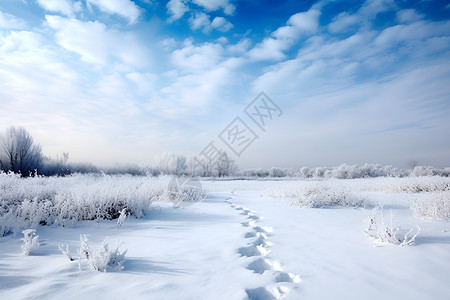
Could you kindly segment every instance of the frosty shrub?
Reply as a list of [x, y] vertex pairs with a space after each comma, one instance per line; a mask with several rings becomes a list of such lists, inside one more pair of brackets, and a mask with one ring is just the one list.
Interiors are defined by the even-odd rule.
[[[104, 272], [111, 271], [115, 271], [122, 270], [127, 250], [121, 253], [118, 249], [120, 245], [118, 242], [116, 246], [112, 247], [107, 243], [107, 238], [103, 241], [99, 249], [92, 251], [89, 246], [88, 239], [86, 235], [80, 235], [80, 248], [78, 251], [79, 256], [78, 261], [79, 269], [82, 270], [83, 266], [87, 266], [92, 269], [98, 271]], [[60, 245], [59, 250], [71, 261], [75, 260], [72, 256], [69, 251], [68, 245]]]
[[309, 184], [305, 184], [298, 187], [293, 187], [282, 192], [276, 193], [281, 197], [286, 199], [292, 205], [309, 207], [313, 208], [317, 208], [329, 206], [354, 206], [356, 207], [365, 205], [367, 203], [367, 199], [354, 193], [348, 188], [334, 181], [322, 181], [320, 182], [310, 182]]
[[167, 199], [175, 206], [190, 204], [201, 201], [203, 198], [203, 194], [202, 187], [200, 181], [196, 178], [182, 176], [180, 177], [173, 177], [169, 183], [167, 187], [166, 194]]
[[446, 192], [431, 193], [424, 199], [420, 199], [416, 200], [412, 203], [411, 208], [414, 212], [415, 217], [422, 219], [430, 220], [449, 219], [450, 217], [450, 191], [444, 191]]
[[418, 225], [416, 231], [412, 228], [403, 235], [401, 233], [401, 227], [393, 227], [393, 218], [392, 211], [390, 211], [390, 218], [387, 224], [385, 218], [383, 209], [377, 206], [369, 212], [367, 220], [367, 226], [364, 231], [367, 236], [373, 239], [375, 245], [392, 244], [402, 246], [406, 246], [414, 244], [415, 239], [420, 231], [420, 227]]
[[119, 218], [125, 208], [128, 215], [140, 218], [150, 209], [152, 202], [163, 198], [168, 182], [171, 178], [165, 177], [156, 178], [118, 175], [113, 176], [89, 175], [74, 175], [63, 177], [36, 177], [22, 178], [15, 174], [8, 174], [0, 172], [0, 237], [10, 232], [15, 233], [27, 228], [35, 228], [39, 225], [49, 225], [70, 226], [81, 220], [114, 219]]
[[394, 181], [390, 184], [386, 186], [385, 190], [388, 192], [407, 193], [418, 193], [429, 192], [446, 191], [450, 191], [450, 177], [429, 176], [427, 177], [420, 177], [400, 178]]
[[22, 239], [24, 243], [21, 247], [24, 255], [28, 255], [32, 254], [36, 252], [40, 245], [38, 241], [39, 235], [36, 235], [36, 230], [34, 229], [27, 229], [23, 231], [22, 232], [24, 236]]
[[101, 245], [99, 249], [92, 252], [89, 261], [91, 267], [95, 270], [103, 272], [110, 271], [117, 271], [123, 269], [123, 264], [125, 260], [125, 257], [127, 250], [121, 253], [118, 249], [120, 245], [118, 242], [116, 246], [112, 247], [107, 243], [107, 238], [105, 238]]

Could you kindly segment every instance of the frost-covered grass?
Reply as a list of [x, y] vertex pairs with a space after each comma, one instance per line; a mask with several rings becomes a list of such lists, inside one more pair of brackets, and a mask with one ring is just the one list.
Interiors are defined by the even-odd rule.
[[300, 182], [296, 185], [276, 191], [275, 195], [284, 199], [292, 205], [316, 208], [330, 206], [363, 206], [369, 203], [366, 198], [351, 190], [349, 187], [342, 184], [337, 180], [326, 180], [324, 181], [308, 181]]
[[418, 193], [431, 192], [446, 191], [450, 191], [450, 177], [428, 176], [423, 177], [397, 178], [384, 186], [385, 191], [389, 192], [406, 193]]
[[418, 199], [413, 202], [411, 206], [414, 212], [415, 217], [422, 219], [433, 220], [446, 219], [450, 219], [450, 191], [446, 191], [442, 192], [437, 192], [428, 194], [424, 199]]
[[26, 228], [35, 228], [39, 225], [49, 225], [70, 226], [79, 220], [113, 219], [118, 218], [125, 209], [126, 214], [139, 218], [149, 209], [153, 201], [167, 199], [167, 187], [170, 177], [157, 178], [151, 177], [80, 175], [75, 175], [64, 177], [44, 177], [22, 178], [14, 174], [0, 173], [0, 237], [10, 232], [17, 233]]

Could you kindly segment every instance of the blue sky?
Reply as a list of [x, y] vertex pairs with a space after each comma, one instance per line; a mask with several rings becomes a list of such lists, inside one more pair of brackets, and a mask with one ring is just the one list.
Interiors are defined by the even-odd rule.
[[72, 161], [89, 161], [99, 164], [118, 162], [148, 163], [155, 155], [165, 152], [196, 155], [212, 141], [220, 148], [231, 152], [218, 136], [238, 115], [250, 126], [254, 126], [243, 114], [244, 108], [263, 90], [283, 111], [282, 115], [271, 120], [266, 131], [253, 127], [258, 137], [239, 157], [231, 157], [242, 167], [286, 167], [373, 163], [406, 166], [410, 160], [441, 167], [450, 165], [450, 1], [292, 1], [173, 0], [169, 1], [139, 0], [0, 0], [0, 131], [11, 125], [26, 127], [43, 147], [45, 154], [52, 156], [68, 151]]

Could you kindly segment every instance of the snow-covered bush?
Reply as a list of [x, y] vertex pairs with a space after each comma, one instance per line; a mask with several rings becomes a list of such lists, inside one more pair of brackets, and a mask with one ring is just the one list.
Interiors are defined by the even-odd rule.
[[354, 193], [348, 188], [335, 181], [321, 181], [319, 182], [314, 182], [306, 183], [297, 187], [292, 187], [281, 192], [278, 192], [278, 196], [284, 198], [292, 205], [311, 207], [315, 208], [329, 206], [363, 206], [367, 203], [367, 199]]
[[[99, 249], [92, 251], [89, 246], [88, 239], [86, 235], [80, 235], [80, 248], [78, 251], [79, 256], [78, 261], [79, 269], [82, 270], [86, 266], [94, 270], [103, 272], [112, 271], [117, 271], [122, 270], [127, 250], [123, 252], [119, 252], [120, 243], [118, 242], [116, 246], [112, 247], [107, 242], [108, 237], [106, 237], [99, 248]], [[59, 250], [71, 261], [75, 260], [72, 256], [69, 251], [68, 245], [60, 245]]]
[[117, 271], [123, 269], [123, 264], [125, 260], [125, 257], [127, 250], [121, 253], [118, 249], [121, 246], [118, 242], [116, 246], [111, 247], [107, 242], [107, 238], [105, 238], [101, 245], [99, 249], [92, 252], [89, 261], [90, 265], [94, 270], [103, 272], [110, 271]]
[[445, 219], [450, 219], [450, 191], [446, 191], [444, 192], [431, 193], [424, 199], [420, 199], [416, 200], [412, 203], [411, 207], [414, 212], [415, 217], [422, 219], [434, 220]]
[[171, 178], [165, 177], [155, 178], [151, 177], [119, 176], [77, 175], [62, 177], [36, 177], [22, 178], [15, 174], [0, 173], [0, 237], [10, 232], [15, 233], [27, 228], [35, 228], [39, 225], [50, 225], [70, 226], [79, 220], [117, 219], [125, 207], [129, 215], [139, 218], [150, 208], [152, 202], [163, 198], [168, 182]]
[[390, 216], [389, 223], [386, 222], [383, 209], [377, 206], [369, 212], [367, 220], [367, 225], [364, 231], [367, 236], [373, 239], [375, 245], [387, 244], [392, 244], [402, 246], [406, 246], [414, 244], [415, 239], [420, 231], [420, 227], [418, 225], [416, 231], [412, 228], [404, 234], [401, 233], [401, 227], [394, 227], [393, 222], [393, 218], [392, 211], [390, 211]]
[[413, 193], [433, 192], [444, 191], [450, 191], [450, 177], [431, 176], [423, 177], [418, 177], [402, 178], [394, 181], [386, 186], [385, 190], [388, 192]]
[[39, 236], [40, 235], [36, 235], [36, 230], [34, 229], [27, 229], [23, 231], [22, 232], [24, 236], [22, 240], [24, 243], [21, 247], [24, 255], [28, 255], [32, 254], [36, 252], [40, 245], [38, 240]]
[[180, 177], [173, 177], [169, 183], [167, 187], [166, 198], [176, 206], [183, 204], [189, 204], [197, 202], [203, 200], [203, 192], [202, 187], [200, 181], [196, 178], [182, 176]]

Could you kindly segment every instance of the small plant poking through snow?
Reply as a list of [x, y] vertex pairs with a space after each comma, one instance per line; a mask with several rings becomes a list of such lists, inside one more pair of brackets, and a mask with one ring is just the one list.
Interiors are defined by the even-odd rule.
[[[119, 242], [115, 247], [111, 247], [107, 242], [107, 237], [103, 242], [98, 250], [91, 251], [88, 244], [88, 239], [86, 235], [80, 235], [80, 248], [78, 252], [80, 256], [78, 260], [79, 269], [82, 270], [84, 265], [88, 265], [91, 269], [102, 272], [122, 270], [125, 257], [127, 250], [121, 253], [118, 249], [120, 246]], [[76, 260], [70, 255], [68, 245], [60, 245], [59, 250], [71, 261]]]
[[75, 261], [74, 260], [69, 251], [69, 249], [68, 245], [65, 245], [61, 244], [58, 248], [63, 254], [64, 255], [71, 261]]
[[127, 215], [127, 209], [125, 208], [123, 209], [122, 209], [118, 218], [117, 225], [119, 227], [121, 227]]
[[91, 255], [91, 251], [90, 251], [88, 243], [88, 239], [86, 235], [80, 235], [80, 248], [78, 251], [80, 258], [86, 259], [90, 259]]
[[400, 232], [402, 228], [393, 226], [393, 219], [392, 210], [390, 213], [389, 223], [387, 225], [385, 218], [383, 209], [377, 206], [372, 210], [370, 212], [367, 221], [367, 227], [364, 231], [367, 236], [374, 239], [374, 245], [388, 244], [392, 244], [402, 246], [408, 246], [414, 244], [415, 239], [420, 231], [420, 227], [417, 225], [417, 230], [414, 234], [414, 229], [412, 228], [405, 234], [402, 236]]
[[21, 247], [24, 255], [28, 255], [32, 254], [36, 252], [40, 245], [38, 241], [39, 235], [36, 235], [36, 230], [34, 229], [27, 229], [21, 232], [24, 234], [24, 238], [21, 239], [24, 243]]
[[126, 249], [124, 252], [120, 253], [118, 249], [120, 245], [119, 246], [119, 242], [115, 247], [111, 247], [107, 242], [107, 238], [106, 237], [98, 250], [92, 252], [92, 257], [91, 255], [90, 263], [91, 267], [95, 270], [104, 272], [109, 271], [122, 270], [125, 259]]

